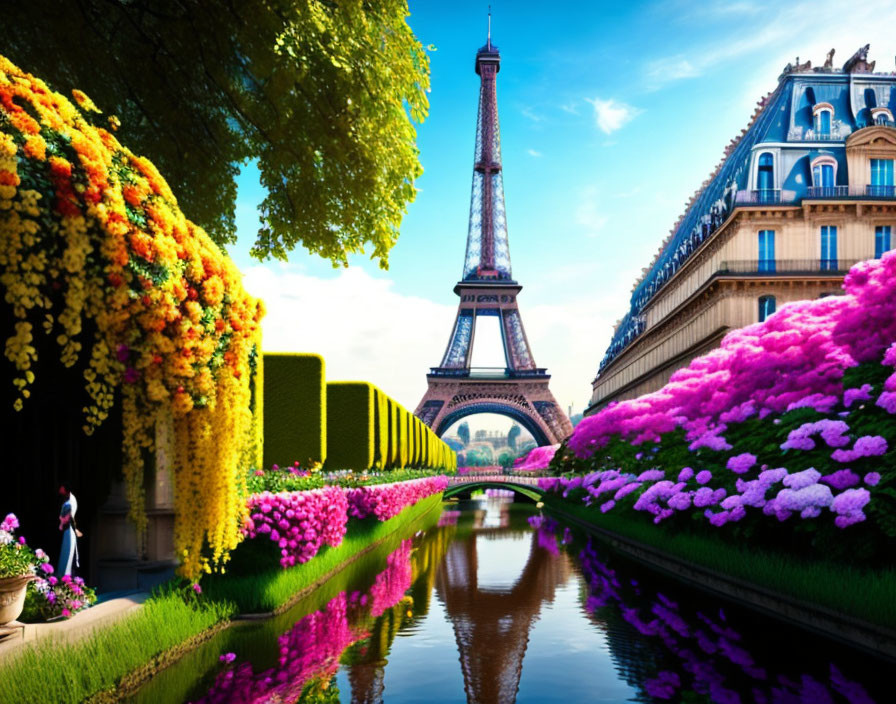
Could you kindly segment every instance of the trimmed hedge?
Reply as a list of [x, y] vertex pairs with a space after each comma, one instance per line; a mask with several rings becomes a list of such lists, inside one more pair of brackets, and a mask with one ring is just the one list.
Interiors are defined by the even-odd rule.
[[436, 436], [422, 421], [376, 387], [366, 382], [331, 382], [326, 384], [327, 408], [326, 425], [328, 454], [326, 467], [333, 470], [348, 469], [352, 470], [407, 468], [456, 468], [456, 456], [453, 450]]
[[304, 467], [327, 460], [327, 397], [325, 377], [325, 362], [321, 356], [313, 354], [279, 354], [265, 353], [263, 357], [264, 441], [264, 466], [269, 467], [274, 464], [289, 465], [298, 460]]

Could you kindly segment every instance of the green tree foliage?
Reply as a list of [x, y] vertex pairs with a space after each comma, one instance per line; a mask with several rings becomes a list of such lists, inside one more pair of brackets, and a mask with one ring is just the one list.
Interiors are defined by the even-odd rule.
[[508, 468], [512, 467], [517, 454], [510, 450], [503, 450], [498, 456], [497, 462], [500, 466], [504, 468]]
[[520, 434], [521, 430], [519, 425], [514, 422], [508, 433], [507, 440], [507, 444], [512, 450], [516, 451], [516, 446], [517, 440]]
[[160, 167], [186, 213], [222, 244], [235, 241], [235, 180], [242, 162], [256, 159], [267, 195], [260, 207], [260, 227], [252, 252], [256, 257], [284, 259], [298, 244], [338, 264], [346, 264], [348, 254], [369, 250], [385, 269], [408, 203], [415, 198], [413, 180], [421, 174], [414, 123], [423, 120], [428, 110], [429, 64], [426, 52], [407, 25], [407, 0], [247, 0], [210, 3], [200, 0], [32, 0], [3, 3], [0, 50], [24, 69], [42, 77], [58, 90], [83, 89], [106, 114], [121, 118], [120, 139]]
[[457, 430], [457, 434], [465, 448], [469, 444], [470, 438], [470, 432], [468, 423], [465, 421], [458, 426]]

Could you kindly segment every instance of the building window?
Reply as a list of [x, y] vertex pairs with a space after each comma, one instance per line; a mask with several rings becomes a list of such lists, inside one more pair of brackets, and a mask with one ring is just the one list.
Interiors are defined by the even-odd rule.
[[761, 230], [758, 234], [759, 256], [758, 267], [758, 271], [763, 272], [775, 272], [775, 247], [774, 242], [775, 232], [772, 230]]
[[876, 107], [871, 109], [872, 119], [875, 125], [892, 126], [893, 124], [893, 116], [891, 112], [888, 108]]
[[757, 182], [757, 189], [761, 192], [766, 191], [770, 191], [774, 189], [774, 156], [767, 152], [760, 155], [758, 163]]
[[871, 173], [871, 183], [868, 190], [868, 195], [875, 196], [894, 196], [894, 160], [890, 159], [870, 159]]
[[833, 188], [835, 172], [833, 163], [827, 162], [815, 164], [813, 170], [813, 183], [816, 188]]
[[888, 225], [884, 226], [877, 226], [875, 229], [875, 258], [879, 259], [883, 254], [891, 249], [891, 226]]
[[815, 114], [815, 130], [816, 136], [823, 137], [829, 137], [831, 134], [831, 121], [832, 115], [831, 111], [827, 109], [823, 109]]
[[820, 239], [821, 241], [821, 270], [838, 270], [837, 251], [837, 226], [822, 226]]
[[759, 310], [759, 322], [762, 322], [769, 318], [776, 311], [776, 298], [772, 295], [765, 295], [758, 298]]

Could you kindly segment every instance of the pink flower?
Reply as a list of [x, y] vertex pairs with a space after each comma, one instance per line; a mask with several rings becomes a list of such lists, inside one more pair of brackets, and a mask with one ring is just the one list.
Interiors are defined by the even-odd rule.
[[61, 615], [66, 618], [70, 617], [71, 615], [71, 611], [67, 608], [63, 608], [61, 612]]
[[202, 593], [202, 589], [200, 585], [197, 583], [195, 583], [191, 585], [192, 590], [197, 594], [197, 595]]
[[227, 652], [229, 653], [222, 654], [219, 658], [220, 661], [226, 663], [232, 663], [236, 658], [236, 654], [232, 652]]

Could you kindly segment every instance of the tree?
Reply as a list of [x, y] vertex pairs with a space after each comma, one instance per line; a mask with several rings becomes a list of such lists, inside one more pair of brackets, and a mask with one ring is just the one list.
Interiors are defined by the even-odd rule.
[[428, 110], [429, 65], [426, 52], [407, 25], [407, 0], [230, 0], [211, 4], [200, 0], [31, 0], [3, 4], [0, 43], [4, 54], [27, 71], [41, 76], [61, 92], [80, 87], [105, 113], [120, 118], [120, 139], [155, 162], [173, 189], [183, 210], [220, 244], [235, 241], [235, 179], [244, 161], [256, 158], [267, 194], [260, 207], [261, 224], [252, 252], [257, 258], [285, 258], [299, 244], [339, 265], [368, 244], [384, 269], [408, 203], [415, 198], [414, 180], [421, 173], [413, 121], [422, 121]]
[[457, 430], [457, 434], [465, 448], [469, 444], [470, 440], [470, 432], [468, 423], [465, 421], [461, 423]]
[[509, 468], [513, 467], [513, 464], [516, 457], [515, 453], [509, 450], [503, 450], [498, 456], [497, 463], [503, 468]]
[[516, 450], [516, 443], [521, 431], [520, 426], [516, 423], [514, 423], [508, 433], [507, 440], [507, 444], [512, 450]]

